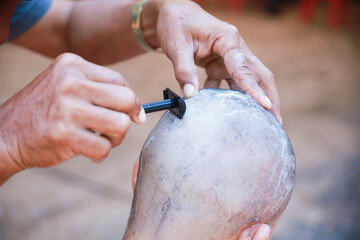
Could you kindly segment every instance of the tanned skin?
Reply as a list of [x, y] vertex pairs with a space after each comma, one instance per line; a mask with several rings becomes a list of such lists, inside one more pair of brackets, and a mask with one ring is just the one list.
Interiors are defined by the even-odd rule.
[[[146, 118], [136, 94], [129, 88], [127, 82], [121, 74], [97, 65], [114, 63], [144, 53], [133, 37], [131, 26], [131, 13], [137, 1], [131, 0], [106, 0], [102, 1], [54, 1], [40, 21], [12, 42], [56, 59], [28, 85], [0, 107], [0, 185], [15, 173], [27, 168], [55, 166], [77, 155], [83, 155], [98, 162], [105, 158], [111, 149], [119, 145], [126, 135], [131, 122], [142, 123]], [[172, 61], [175, 75], [186, 97], [195, 96], [199, 89], [199, 78], [196, 66], [201, 66], [206, 70], [207, 76], [205, 87], [217, 88], [222, 80], [226, 80], [232, 89], [241, 89], [245, 91], [265, 108], [271, 110], [277, 118], [281, 120], [280, 101], [273, 75], [251, 52], [235, 27], [212, 16], [192, 1], [184, 0], [148, 0], [143, 10], [141, 23], [146, 41], [153, 47], [160, 47], [165, 55]], [[9, 19], [18, 1], [2, 1], [0, 18], [1, 26], [1, 42], [7, 41]]]

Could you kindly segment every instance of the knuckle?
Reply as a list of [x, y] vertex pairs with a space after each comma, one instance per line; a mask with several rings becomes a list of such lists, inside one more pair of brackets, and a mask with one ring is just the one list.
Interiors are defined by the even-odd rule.
[[268, 69], [268, 73], [267, 73], [269, 81], [272, 83], [275, 82], [275, 77], [273, 73], [269, 70]]
[[77, 78], [73, 75], [66, 73], [61, 77], [61, 79], [57, 86], [60, 93], [62, 94], [71, 92], [76, 89], [79, 83], [77, 80]]
[[236, 70], [237, 73], [240, 74], [245, 74], [251, 76], [252, 76], [249, 65], [243, 62]]
[[197, 67], [183, 66], [176, 69], [175, 76], [177, 80], [182, 80], [180, 81], [187, 80], [188, 80], [192, 78], [192, 76], [195, 76], [197, 71], [196, 68]]
[[60, 55], [55, 59], [55, 63], [57, 66], [64, 67], [71, 65], [72, 65], [76, 62], [80, 61], [82, 58], [79, 56], [75, 54], [71, 53], [64, 53]]
[[120, 94], [118, 100], [118, 104], [123, 106], [120, 111], [123, 112], [128, 113], [132, 111], [137, 105], [139, 103], [138, 100], [137, 96], [135, 94], [131, 89], [127, 88], [123, 88], [121, 92], [121, 96]]
[[110, 82], [116, 84], [123, 85], [127, 85], [126, 81], [122, 74], [119, 73], [115, 71], [112, 71], [109, 75]]
[[239, 43], [239, 38], [240, 36], [237, 28], [236, 27], [236, 26], [229, 24], [227, 24], [224, 28], [223, 33], [226, 37], [224, 39], [227, 43], [231, 43], [233, 45], [238, 45]]
[[74, 105], [69, 100], [64, 97], [59, 97], [61, 98], [56, 99], [49, 109], [47, 115], [46, 121], [47, 123], [45, 129], [48, 134], [51, 141], [59, 142], [66, 141], [73, 132], [74, 126], [72, 120], [74, 113]]
[[185, 69], [178, 69], [175, 74], [175, 75], [178, 80], [182, 80], [187, 79], [189, 74], [188, 75], [188, 71]]
[[238, 36], [239, 34], [237, 27], [231, 24], [227, 24], [226, 29], [226, 31], [230, 33], [231, 34]]
[[129, 129], [131, 125], [130, 117], [127, 114], [121, 113], [114, 116], [112, 116], [112, 118], [106, 120], [109, 125], [107, 131], [106, 131], [108, 135], [109, 136], [113, 138], [121, 138], [121, 139], [125, 136]]
[[241, 80], [243, 80], [247, 78], [253, 78], [253, 76], [248, 65], [243, 62], [242, 62], [235, 68], [231, 74], [232, 75], [240, 79]]
[[59, 120], [63, 120], [63, 119], [67, 118], [67, 113], [68, 113], [70, 109], [68, 108], [70, 107], [66, 98], [64, 97], [59, 97], [54, 100], [54, 101], [50, 106], [49, 112], [48, 113], [48, 117], [50, 122], [55, 122]]
[[254, 65], [258, 63], [259, 63], [259, 59], [254, 55], [251, 56], [251, 57], [247, 59], [247, 60], [250, 65]]
[[246, 64], [246, 58], [242, 51], [240, 50], [239, 46], [230, 42], [228, 44], [227, 42], [224, 48], [226, 52], [224, 56], [226, 62], [228, 63], [232, 63], [237, 67], [241, 67], [241, 66]]
[[69, 131], [67, 126], [64, 122], [60, 121], [57, 121], [51, 128], [49, 134], [51, 143], [52, 142], [57, 143], [62, 142], [66, 142], [69, 135]]
[[131, 123], [130, 118], [129, 116], [125, 114], [121, 114], [118, 118], [117, 120], [118, 128], [117, 126], [118, 132], [118, 134], [123, 135], [129, 130]]
[[111, 137], [120, 138], [124, 138], [124, 137], [128, 131], [131, 125], [131, 122], [129, 116], [125, 114], [120, 114], [122, 115], [116, 118], [116, 122], [114, 124], [114, 130], [113, 128], [110, 135]]
[[137, 99], [136, 95], [135, 95], [134, 91], [130, 90], [132, 89], [126, 88], [125, 87], [126, 91], [124, 92], [125, 98], [126, 98], [130, 108], [131, 108], [136, 105]]

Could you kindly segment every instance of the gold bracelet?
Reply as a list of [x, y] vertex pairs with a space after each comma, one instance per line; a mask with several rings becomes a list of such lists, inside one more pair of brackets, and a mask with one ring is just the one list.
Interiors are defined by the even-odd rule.
[[146, 41], [144, 37], [143, 32], [141, 28], [141, 14], [146, 1], [147, 0], [139, 0], [137, 4], [134, 7], [132, 13], [132, 21], [131, 25], [134, 36], [136, 41], [144, 50], [148, 51], [152, 51], [156, 50], [156, 49], [150, 46]]

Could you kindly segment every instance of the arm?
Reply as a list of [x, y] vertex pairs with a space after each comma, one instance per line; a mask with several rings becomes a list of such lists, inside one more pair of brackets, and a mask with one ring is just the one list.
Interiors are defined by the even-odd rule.
[[113, 147], [118, 146], [124, 138], [130, 126], [130, 121], [140, 124], [146, 120], [145, 112], [133, 91], [128, 88], [125, 80], [119, 73], [88, 62], [75, 54], [62, 54], [54, 60], [50, 66], [22, 90], [0, 106], [0, 185], [17, 172], [27, 168], [38, 167], [51, 167], [59, 164], [80, 154], [97, 162], [105, 158]]
[[[170, 58], [174, 66], [175, 75], [186, 97], [194, 96], [199, 88], [199, 82], [196, 65], [204, 67], [208, 76], [204, 87], [219, 87], [221, 80], [226, 80], [231, 88], [245, 91], [264, 107], [271, 110], [281, 122], [280, 99], [276, 88], [273, 74], [251, 52], [235, 27], [212, 16], [205, 11], [192, 1], [184, 0], [147, 0], [142, 15], [142, 26], [146, 41], [154, 47], [161, 47], [166, 55]], [[136, 1], [130, 0], [117, 1], [105, 0], [103, 1], [83, 1], [77, 2], [55, 1], [49, 11], [39, 23], [14, 42], [53, 57], [63, 52], [69, 51], [80, 55], [88, 60], [100, 64], [108, 64], [143, 53], [134, 38], [130, 27], [131, 13]]]
[[55, 57], [64, 52], [71, 52], [77, 54], [90, 61], [101, 65], [110, 64], [137, 55], [144, 52], [138, 45], [133, 36], [131, 28], [131, 18], [132, 10], [136, 2], [132, 0], [114, 1], [105, 0], [103, 1], [80, 1], [76, 2], [68, 1], [54, 1], [48, 11], [38, 23], [28, 31], [12, 42], [26, 47], [48, 56]]

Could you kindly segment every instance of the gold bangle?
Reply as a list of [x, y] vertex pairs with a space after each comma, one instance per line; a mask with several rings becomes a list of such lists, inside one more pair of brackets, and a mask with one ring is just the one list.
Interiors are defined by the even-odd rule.
[[144, 50], [148, 51], [152, 51], [156, 50], [156, 49], [150, 46], [146, 41], [144, 37], [143, 32], [141, 28], [141, 14], [146, 1], [147, 0], [139, 0], [137, 4], [134, 7], [132, 13], [132, 20], [131, 27], [136, 41]]

